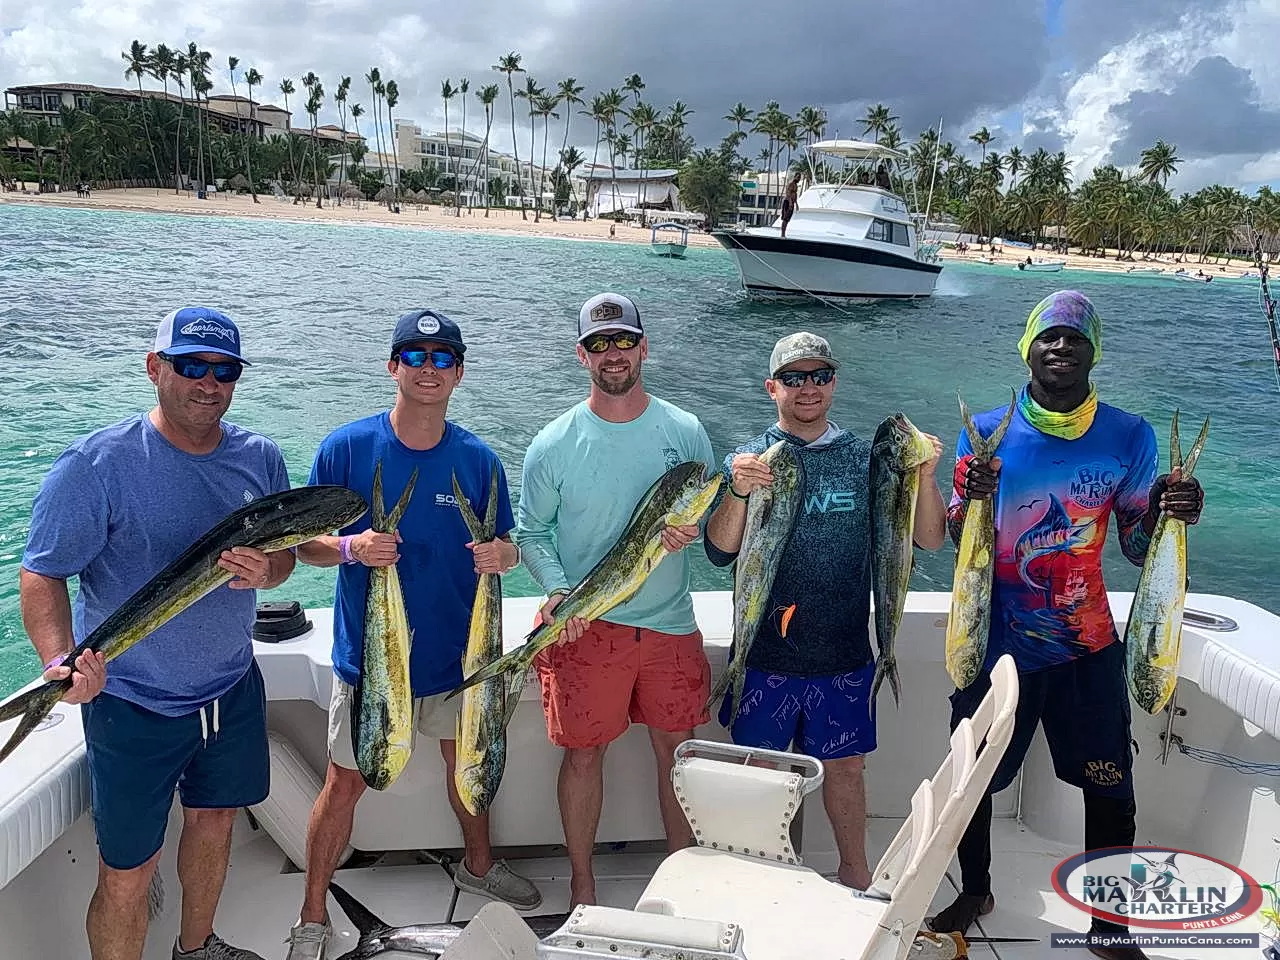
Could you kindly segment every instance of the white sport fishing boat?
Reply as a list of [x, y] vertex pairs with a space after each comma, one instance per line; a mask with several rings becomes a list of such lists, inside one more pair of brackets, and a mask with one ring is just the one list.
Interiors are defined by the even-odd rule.
[[[510, 908], [456, 892], [440, 860], [458, 856], [462, 838], [445, 798], [440, 752], [420, 743], [402, 777], [386, 793], [367, 793], [356, 812], [352, 846], [335, 882], [391, 925], [478, 918], [443, 956], [449, 960], [648, 957], [693, 960], [929, 960], [943, 955], [909, 950], [920, 921], [954, 899], [959, 879], [951, 854], [1004, 746], [1017, 690], [1016, 673], [1000, 667], [985, 709], [948, 741], [949, 682], [942, 660], [949, 593], [911, 593], [897, 644], [904, 703], [896, 710], [886, 690], [880, 700], [879, 748], [867, 761], [870, 863], [878, 864], [874, 888], [863, 896], [830, 881], [838, 862], [818, 787], [821, 765], [791, 754], [796, 773], [743, 765], [744, 752], [716, 747], [726, 734], [714, 721], [696, 732], [705, 742], [684, 746], [674, 779], [701, 846], [665, 856], [649, 739], [634, 726], [609, 750], [597, 861], [599, 909], [580, 909], [540, 943]], [[1139, 843], [1219, 858], [1265, 884], [1280, 872], [1280, 646], [1280, 618], [1239, 599], [1189, 595], [1176, 700], [1157, 717], [1134, 710]], [[229, 941], [277, 959], [302, 901], [305, 827], [325, 763], [326, 715], [331, 682], [329, 609], [313, 609], [305, 633], [279, 642], [255, 644], [269, 699], [272, 787], [268, 801], [238, 818], [216, 930]], [[62, 705], [0, 768], [0, 960], [81, 960], [89, 958], [82, 919], [98, 873], [80, 711]], [[1058, 781], [1040, 733], [1016, 782], [996, 797], [993, 837], [995, 909], [971, 934], [1030, 942], [972, 943], [969, 954], [982, 960], [1067, 960], [1084, 952], [1051, 948], [1051, 935], [1087, 930], [1090, 918], [1054, 889], [1054, 867], [1082, 850], [1080, 793]], [[492, 813], [494, 844], [545, 894], [538, 915], [568, 910], [568, 873], [555, 797], [560, 752], [548, 742], [536, 687], [530, 683], [511, 723], [506, 774]], [[181, 813], [175, 805], [160, 866], [165, 896], [146, 943], [144, 960], [168, 960], [178, 926], [180, 897], [175, 865]], [[696, 614], [716, 677], [724, 670], [732, 618], [728, 592], [694, 594]], [[520, 644], [539, 599], [504, 600], [506, 648]], [[1257, 946], [1247, 950], [1147, 949], [1150, 957], [1262, 959]], [[328, 956], [335, 959], [358, 943], [354, 925], [331, 897], [329, 908], [337, 932]], [[1253, 889], [1247, 916], [1221, 930], [1274, 936]], [[1113, 612], [1123, 625], [1132, 595], [1112, 594]]]
[[[925, 243], [904, 199], [889, 190], [887, 177], [879, 176], [879, 186], [872, 182], [864, 164], [888, 164], [905, 158], [905, 154], [878, 144], [852, 140], [825, 140], [807, 148], [814, 171], [835, 173], [830, 182], [815, 181], [800, 194], [784, 238], [779, 217], [772, 225], [738, 230], [719, 230], [712, 234], [734, 259], [748, 295], [764, 299], [806, 297], [840, 300], [925, 298], [933, 294], [941, 269], [938, 243]], [[835, 162], [817, 165], [817, 157], [830, 158]]]

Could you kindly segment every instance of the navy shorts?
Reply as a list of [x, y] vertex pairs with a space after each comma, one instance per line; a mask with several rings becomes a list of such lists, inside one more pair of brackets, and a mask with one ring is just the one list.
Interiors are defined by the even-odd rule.
[[[1012, 783], [1024, 760], [1038, 726], [1042, 723], [1058, 779], [1091, 793], [1122, 799], [1133, 798], [1130, 701], [1125, 676], [1125, 647], [1115, 641], [1101, 650], [1036, 672], [1019, 675], [1020, 693], [1011, 742], [993, 777], [990, 792], [1000, 791]], [[952, 693], [952, 731], [962, 718], [971, 717], [990, 685], [988, 675], [982, 673], [969, 688]]]
[[[833, 676], [797, 677], [747, 669], [741, 703], [730, 732], [734, 744], [790, 752], [794, 743], [798, 752], [823, 760], [833, 760], [868, 754], [876, 749], [876, 722], [868, 704], [876, 665], [871, 663], [854, 671]], [[728, 726], [732, 691], [728, 691], [722, 704], [719, 719], [722, 726]]]
[[107, 866], [121, 871], [145, 864], [161, 847], [176, 788], [184, 807], [218, 809], [247, 807], [262, 802], [269, 793], [269, 756], [266, 735], [266, 701], [262, 676], [255, 661], [242, 678], [225, 694], [201, 710], [178, 716], [165, 716], [118, 697], [102, 694], [82, 707], [87, 755], [91, 781], [91, 805], [100, 854]]

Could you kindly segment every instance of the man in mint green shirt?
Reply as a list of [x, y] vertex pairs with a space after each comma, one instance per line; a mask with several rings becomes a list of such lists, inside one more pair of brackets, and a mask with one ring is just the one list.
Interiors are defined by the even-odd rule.
[[[607, 621], [570, 620], [565, 643], [545, 649], [536, 660], [550, 740], [565, 749], [558, 785], [560, 809], [571, 865], [571, 906], [596, 903], [591, 855], [603, 801], [602, 771], [605, 748], [634, 722], [647, 724], [659, 766], [659, 801], [670, 850], [690, 845], [693, 837], [672, 789], [670, 775], [675, 747], [711, 718], [705, 710], [711, 677], [691, 601], [689, 557], [681, 551], [700, 534], [698, 525], [668, 527], [662, 539], [669, 552], [631, 600], [610, 610]], [[619, 538], [640, 498], [659, 477], [679, 463], [696, 460], [715, 470], [715, 457], [708, 435], [696, 417], [644, 391], [640, 371], [648, 349], [638, 309], [629, 297], [606, 292], [586, 301], [579, 314], [577, 355], [592, 377], [589, 397], [546, 425], [529, 445], [524, 462], [516, 534], [526, 568], [550, 596], [539, 615], [548, 620], [568, 589], [580, 581]]]

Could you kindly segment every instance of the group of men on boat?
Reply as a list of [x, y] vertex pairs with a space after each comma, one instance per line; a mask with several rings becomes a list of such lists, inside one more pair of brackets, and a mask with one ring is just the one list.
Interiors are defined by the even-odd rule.
[[[547, 595], [538, 617], [554, 619], [559, 602], [618, 538], [639, 498], [667, 469], [691, 459], [723, 471], [726, 483], [703, 524], [666, 528], [666, 556], [633, 599], [592, 623], [575, 619], [536, 663], [549, 739], [564, 750], [557, 789], [575, 904], [595, 902], [592, 851], [602, 805], [604, 751], [632, 722], [647, 725], [658, 769], [658, 796], [669, 850], [694, 842], [669, 780], [674, 748], [709, 720], [710, 670], [691, 604], [689, 547], [698, 540], [713, 564], [726, 567], [737, 558], [750, 492], [772, 481], [760, 454], [778, 440], [793, 445], [804, 467], [806, 493], [768, 602], [789, 619], [766, 618], [752, 647], [738, 715], [718, 717], [737, 743], [811, 754], [825, 763], [824, 798], [840, 854], [838, 881], [856, 890], [868, 886], [863, 761], [877, 746], [871, 690], [869, 443], [829, 419], [841, 362], [824, 338], [802, 331], [778, 339], [761, 373], [778, 419], [719, 461], [698, 417], [646, 391], [641, 373], [650, 348], [638, 305], [628, 296], [603, 292], [580, 307], [574, 351], [591, 378], [587, 397], [539, 430], [525, 453], [518, 510], [512, 511], [503, 464], [485, 442], [446, 416], [450, 397], [463, 381], [467, 346], [458, 324], [437, 310], [416, 309], [395, 320], [385, 366], [396, 396], [389, 410], [338, 427], [319, 444], [308, 482], [346, 485], [371, 502], [374, 464], [393, 499], [417, 469], [417, 489], [395, 535], [371, 531], [369, 516], [291, 551], [229, 550], [218, 562], [236, 576], [107, 665], [94, 652], [63, 664], [64, 655], [135, 591], [227, 513], [289, 485], [284, 457], [274, 441], [224, 420], [246, 361], [235, 321], [213, 308], [183, 307], [164, 317], [145, 363], [157, 406], [77, 439], [58, 457], [36, 496], [20, 582], [23, 622], [50, 679], [73, 678], [65, 702], [82, 705], [100, 869], [86, 924], [94, 960], [139, 960], [146, 935], [148, 890], [176, 789], [185, 814], [178, 863], [184, 901], [174, 960], [255, 960], [213, 933], [237, 809], [262, 802], [270, 791], [264, 688], [251, 649], [256, 590], [278, 587], [301, 561], [336, 570], [328, 767], [308, 828], [305, 900], [289, 934], [289, 960], [322, 959], [331, 933], [325, 898], [365, 786], [352, 756], [349, 701], [360, 674], [365, 590], [371, 568], [397, 563], [410, 627], [417, 734], [438, 741], [466, 851], [453, 876], [457, 887], [529, 910], [541, 903], [540, 891], [490, 850], [488, 815], [469, 815], [452, 785], [458, 685], [477, 575], [525, 567]], [[1030, 374], [997, 459], [976, 461], [962, 432], [946, 507], [934, 476], [943, 444], [922, 467], [914, 537], [919, 548], [935, 551], [958, 533], [970, 502], [994, 497], [999, 532], [988, 669], [1003, 652], [1016, 660], [1022, 683], [1013, 741], [959, 847], [963, 893], [929, 922], [937, 931], [963, 931], [992, 908], [990, 795], [1012, 782], [1041, 723], [1059, 776], [1084, 791], [1087, 849], [1133, 844], [1135, 810], [1124, 658], [1102, 579], [1101, 554], [1113, 514], [1126, 558], [1141, 565], [1161, 511], [1194, 524], [1204, 503], [1198, 482], [1157, 473], [1157, 445], [1148, 421], [1100, 402], [1089, 374], [1102, 352], [1101, 321], [1089, 299], [1063, 290], [1035, 305], [1018, 346]], [[472, 504], [484, 505], [494, 472], [499, 476], [497, 540], [472, 543], [452, 494], [453, 475]], [[985, 677], [952, 695], [953, 725], [972, 713], [986, 690]], [[1117, 960], [1141, 958], [1139, 949], [1097, 943], [1093, 952]], [[1007, 407], [976, 418], [985, 435]]]

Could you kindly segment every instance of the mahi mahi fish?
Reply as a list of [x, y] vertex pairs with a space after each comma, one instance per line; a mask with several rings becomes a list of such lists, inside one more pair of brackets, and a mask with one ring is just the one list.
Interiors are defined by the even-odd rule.
[[897, 413], [880, 423], [873, 440], [871, 455], [871, 567], [874, 598], [874, 618], [879, 653], [870, 699], [873, 706], [882, 683], [887, 679], [896, 705], [900, 705], [901, 689], [895, 654], [895, 640], [904, 610], [914, 558], [914, 523], [920, 484], [919, 468], [934, 456], [933, 444], [902, 414]]
[[520, 683], [536, 655], [559, 639], [571, 618], [594, 620], [633, 597], [666, 554], [661, 535], [668, 525], [695, 525], [712, 503], [722, 481], [722, 474], [717, 469], [708, 479], [705, 465], [696, 461], [688, 461], [671, 468], [650, 486], [635, 508], [622, 534], [610, 549], [556, 607], [553, 621], [539, 625], [529, 633], [521, 646], [467, 677], [449, 696], [453, 696], [472, 686], [509, 671], [517, 670]]
[[[518, 679], [522, 688], [524, 675], [517, 673], [494, 678], [464, 691], [457, 721], [455, 787], [464, 806], [473, 817], [483, 814], [494, 800], [504, 772], [506, 749], [506, 725], [522, 691], [511, 681]], [[502, 595], [501, 576], [495, 573], [479, 574], [463, 665], [464, 673], [473, 673], [498, 659], [502, 653]], [[473, 541], [477, 545], [495, 540], [498, 499], [498, 472], [495, 468], [492, 475], [483, 525], [454, 476], [453, 481], [454, 496]]]
[[[1133, 698], [1148, 714], [1156, 714], [1167, 704], [1175, 689], [1180, 655], [1182, 623], [1186, 586], [1186, 523], [1163, 511], [1157, 520], [1136, 589], [1125, 630], [1127, 680]], [[1178, 430], [1178, 414], [1175, 410], [1172, 422], [1170, 448], [1171, 470], [1180, 472], [1182, 480], [1191, 478], [1207, 438], [1209, 423], [1207, 418], [1184, 462], [1181, 453]]]
[[[993, 496], [968, 502], [962, 528], [954, 573], [950, 613], [947, 624], [945, 656], [948, 673], [958, 688], [965, 689], [978, 677], [985, 660], [990, 627], [992, 587], [995, 555], [995, 509]], [[960, 399], [961, 415], [976, 461], [989, 463], [1003, 439], [1014, 414], [1016, 399], [1015, 393], [1004, 416], [990, 436], [982, 438], [964, 401]]]
[[748, 498], [745, 523], [734, 578], [734, 594], [733, 657], [710, 695], [709, 706], [722, 697], [732, 683], [731, 721], [737, 716], [745, 681], [746, 661], [761, 624], [781, 557], [788, 542], [804, 493], [804, 473], [799, 458], [786, 441], [779, 441], [770, 446], [759, 459], [771, 469], [773, 477], [771, 485], [752, 490]]
[[[362, 668], [351, 702], [351, 737], [357, 766], [367, 786], [382, 791], [394, 783], [407, 764], [411, 753], [413, 730], [413, 701], [409, 664], [412, 639], [396, 564], [370, 567], [364, 616]], [[418, 475], [415, 467], [401, 496], [390, 515], [386, 515], [382, 492], [382, 463], [378, 461], [373, 477], [371, 530], [394, 535], [408, 504]]]
[[[336, 960], [364, 960], [385, 953], [411, 954], [438, 958], [457, 941], [469, 921], [416, 924], [397, 927], [393, 927], [375, 915], [349, 893], [336, 884], [330, 883], [329, 890], [359, 933], [358, 941], [353, 948], [340, 956]], [[569, 919], [569, 914], [555, 914], [522, 918], [536, 936], [540, 939], [558, 931]]]
[[[64, 659], [71, 666], [85, 650], [98, 652], [110, 661], [234, 576], [217, 564], [222, 553], [238, 546], [269, 552], [290, 548], [342, 527], [358, 519], [368, 507], [358, 494], [340, 486], [321, 485], [300, 487], [258, 498], [223, 519], [127, 599]], [[10, 755], [73, 685], [71, 678], [49, 682], [19, 694], [0, 705], [0, 722], [22, 717], [11, 737], [0, 751], [0, 762]]]

